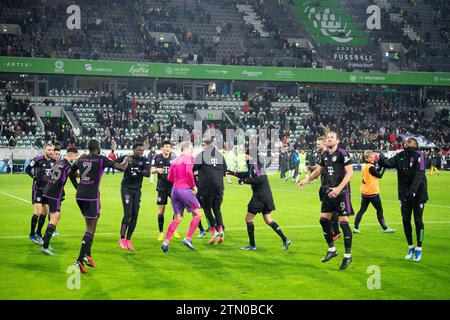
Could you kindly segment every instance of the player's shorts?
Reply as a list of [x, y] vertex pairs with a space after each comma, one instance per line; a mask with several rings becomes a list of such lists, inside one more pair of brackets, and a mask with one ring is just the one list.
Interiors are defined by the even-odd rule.
[[61, 205], [62, 199], [52, 198], [45, 195], [43, 197], [45, 198], [48, 203], [49, 207], [49, 211], [50, 213], [61, 212]]
[[333, 199], [329, 198], [327, 194], [325, 195], [323, 199], [321, 208], [321, 212], [330, 212], [334, 213], [335, 212], [340, 216], [351, 216], [355, 214], [352, 207], [349, 193], [344, 191], [340, 193], [337, 197]]
[[269, 214], [276, 209], [273, 200], [274, 199], [262, 199], [256, 196], [252, 196], [252, 197], [249, 203], [248, 202], [247, 212], [254, 214], [262, 213], [263, 214]]
[[122, 200], [124, 211], [124, 215], [127, 216], [137, 215], [138, 212], [140, 207], [141, 197], [141, 190], [133, 190], [125, 188], [121, 188], [121, 192]]
[[89, 220], [95, 220], [99, 218], [100, 214], [100, 199], [86, 200], [77, 199], [77, 203], [84, 217]]
[[325, 196], [327, 196], [326, 191], [326, 189], [321, 187], [319, 190], [319, 198], [321, 202], [324, 200]]
[[43, 190], [35, 189], [33, 189], [32, 196], [32, 204], [44, 204], [42, 205], [48, 204], [48, 199], [44, 197], [43, 196]]
[[202, 207], [191, 189], [187, 188], [173, 188], [172, 190], [171, 199], [173, 210], [175, 214], [182, 213], [185, 209], [189, 212], [191, 212]]
[[171, 197], [171, 191], [173, 190], [170, 190], [166, 191], [158, 191], [157, 200], [157, 205], [167, 205], [168, 201], [168, 197]]

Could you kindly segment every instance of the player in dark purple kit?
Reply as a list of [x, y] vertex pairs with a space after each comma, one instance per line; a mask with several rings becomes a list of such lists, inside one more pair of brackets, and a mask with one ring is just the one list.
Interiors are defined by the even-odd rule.
[[338, 133], [331, 131], [327, 135], [327, 145], [328, 149], [322, 153], [318, 168], [308, 177], [298, 184], [301, 187], [325, 173], [328, 188], [322, 202], [320, 221], [323, 231], [324, 236], [329, 248], [327, 253], [321, 262], [327, 262], [338, 255], [333, 239], [333, 233], [331, 227], [330, 220], [333, 216], [333, 212], [337, 212], [339, 216], [339, 223], [344, 235], [344, 243], [345, 251], [343, 260], [340, 269], [346, 269], [352, 261], [351, 255], [352, 239], [352, 232], [349, 223], [349, 216], [354, 215], [351, 203], [350, 183], [353, 173], [352, 159], [349, 153], [344, 149], [339, 147], [340, 137]]
[[51, 168], [56, 161], [53, 157], [54, 147], [51, 143], [44, 146], [44, 155], [35, 157], [30, 163], [25, 170], [28, 175], [33, 178], [32, 199], [32, 203], [34, 207], [34, 213], [31, 220], [31, 229], [29, 237], [35, 244], [43, 245], [42, 230], [46, 216], [49, 211], [47, 200], [43, 196], [43, 191], [50, 177]]
[[[165, 208], [168, 202], [168, 198], [171, 197], [171, 192], [173, 186], [171, 182], [167, 180], [168, 175], [170, 171], [171, 163], [176, 157], [175, 153], [172, 152], [172, 143], [169, 141], [164, 141], [161, 145], [161, 153], [153, 157], [153, 160], [151, 164], [151, 173], [153, 174], [158, 173], [158, 179], [156, 188], [157, 194], [158, 216], [158, 220], [159, 234], [157, 240], [162, 242], [164, 239], [164, 234], [163, 230], [164, 226], [164, 218]], [[174, 236], [175, 238], [179, 239], [180, 237], [179, 233], [175, 231]]]
[[41, 248], [41, 252], [51, 256], [55, 255], [54, 251], [49, 245], [51, 239], [56, 226], [60, 219], [61, 205], [65, 194], [64, 187], [68, 177], [70, 177], [71, 181], [75, 188], [77, 188], [78, 184], [74, 175], [71, 175], [70, 169], [72, 166], [78, 155], [78, 151], [75, 147], [67, 149], [66, 156], [62, 159], [57, 161], [52, 167], [49, 180], [43, 192], [43, 197], [46, 198], [49, 206], [50, 216], [50, 221], [45, 232], [43, 241], [44, 242]]
[[[121, 187], [121, 192], [124, 214], [122, 221], [120, 233], [121, 239], [119, 240], [119, 244], [122, 249], [133, 251], [135, 250], [131, 242], [131, 238], [136, 226], [141, 200], [141, 190], [143, 178], [150, 176], [150, 161], [143, 156], [144, 152], [144, 148], [142, 143], [135, 143], [133, 146], [133, 154], [128, 166], [124, 172]], [[122, 156], [115, 161], [120, 162], [126, 158]]]
[[95, 231], [100, 213], [100, 184], [104, 169], [110, 167], [122, 171], [126, 169], [131, 158], [128, 155], [121, 164], [117, 163], [100, 154], [100, 145], [98, 140], [93, 139], [88, 142], [89, 154], [81, 156], [73, 165], [71, 169], [72, 175], [79, 171], [80, 178], [80, 182], [77, 189], [76, 198], [79, 207], [86, 221], [86, 231], [83, 238], [79, 256], [74, 264], [79, 268], [82, 273], [87, 273], [84, 263], [91, 267], [96, 266], [91, 256], [91, 248]]

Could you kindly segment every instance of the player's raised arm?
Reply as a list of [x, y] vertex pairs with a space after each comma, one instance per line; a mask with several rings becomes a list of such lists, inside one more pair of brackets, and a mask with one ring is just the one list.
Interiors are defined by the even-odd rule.
[[369, 173], [373, 176], [378, 178], [381, 179], [384, 174], [385, 170], [386, 169], [382, 167], [378, 169], [377, 169], [373, 166], [369, 168]]
[[108, 159], [110, 161], [111, 161], [111, 166], [115, 169], [122, 171], [123, 171], [127, 168], [128, 164], [128, 163], [131, 159], [131, 157], [130, 156], [126, 156], [122, 159], [124, 160], [120, 163], [119, 163], [112, 161]]
[[244, 179], [249, 177], [249, 172], [242, 172], [236, 171], [226, 170], [227, 173], [236, 177], [240, 179]]
[[381, 153], [378, 162], [379, 166], [385, 168], [397, 168], [398, 164], [398, 156], [397, 154], [393, 157], [389, 159], [386, 159]]

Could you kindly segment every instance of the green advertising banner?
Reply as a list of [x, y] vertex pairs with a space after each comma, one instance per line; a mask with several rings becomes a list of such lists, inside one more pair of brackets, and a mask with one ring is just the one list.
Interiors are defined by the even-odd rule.
[[405, 72], [395, 73], [387, 73], [375, 72], [371, 73], [355, 72], [351, 73], [324, 69], [273, 67], [238, 66], [206, 65], [164, 64], [156, 63], [117, 61], [100, 61], [13, 57], [12, 57], [0, 57], [0, 73], [21, 73], [59, 75], [102, 76], [125, 77], [139, 77], [185, 79], [224, 80], [255, 81], [274, 81], [322, 83], [378, 84], [407, 85], [450, 86], [450, 73]]

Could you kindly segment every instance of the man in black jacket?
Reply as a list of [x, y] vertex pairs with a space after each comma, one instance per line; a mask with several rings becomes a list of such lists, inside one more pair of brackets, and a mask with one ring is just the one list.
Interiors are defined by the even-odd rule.
[[198, 172], [198, 180], [199, 192], [201, 195], [201, 203], [207, 218], [210, 224], [212, 235], [209, 243], [212, 245], [217, 241], [219, 245], [223, 242], [224, 238], [222, 213], [221, 212], [221, 206], [223, 199], [224, 186], [223, 179], [226, 174], [227, 168], [226, 162], [222, 154], [213, 143], [211, 137], [205, 137], [204, 139], [205, 149], [197, 155], [193, 170]]
[[[414, 261], [420, 261], [422, 256], [422, 244], [424, 236], [424, 225], [422, 219], [425, 204], [428, 200], [427, 187], [427, 181], [425, 173], [426, 167], [424, 154], [418, 150], [418, 143], [416, 139], [412, 138], [408, 138], [405, 143], [405, 149], [390, 159], [386, 159], [382, 156], [379, 160], [380, 167], [397, 169], [398, 185], [398, 197], [401, 202], [401, 211], [405, 235], [409, 246], [408, 253], [405, 257], [408, 261], [414, 254]], [[416, 229], [417, 247], [415, 248], [413, 243], [411, 219], [412, 213], [414, 214], [414, 220]]]
[[289, 156], [287, 152], [287, 150], [285, 146], [282, 146], [280, 149], [279, 159], [280, 179], [281, 181], [285, 181], [287, 180], [286, 175], [287, 170], [288, 172], [289, 160]]

